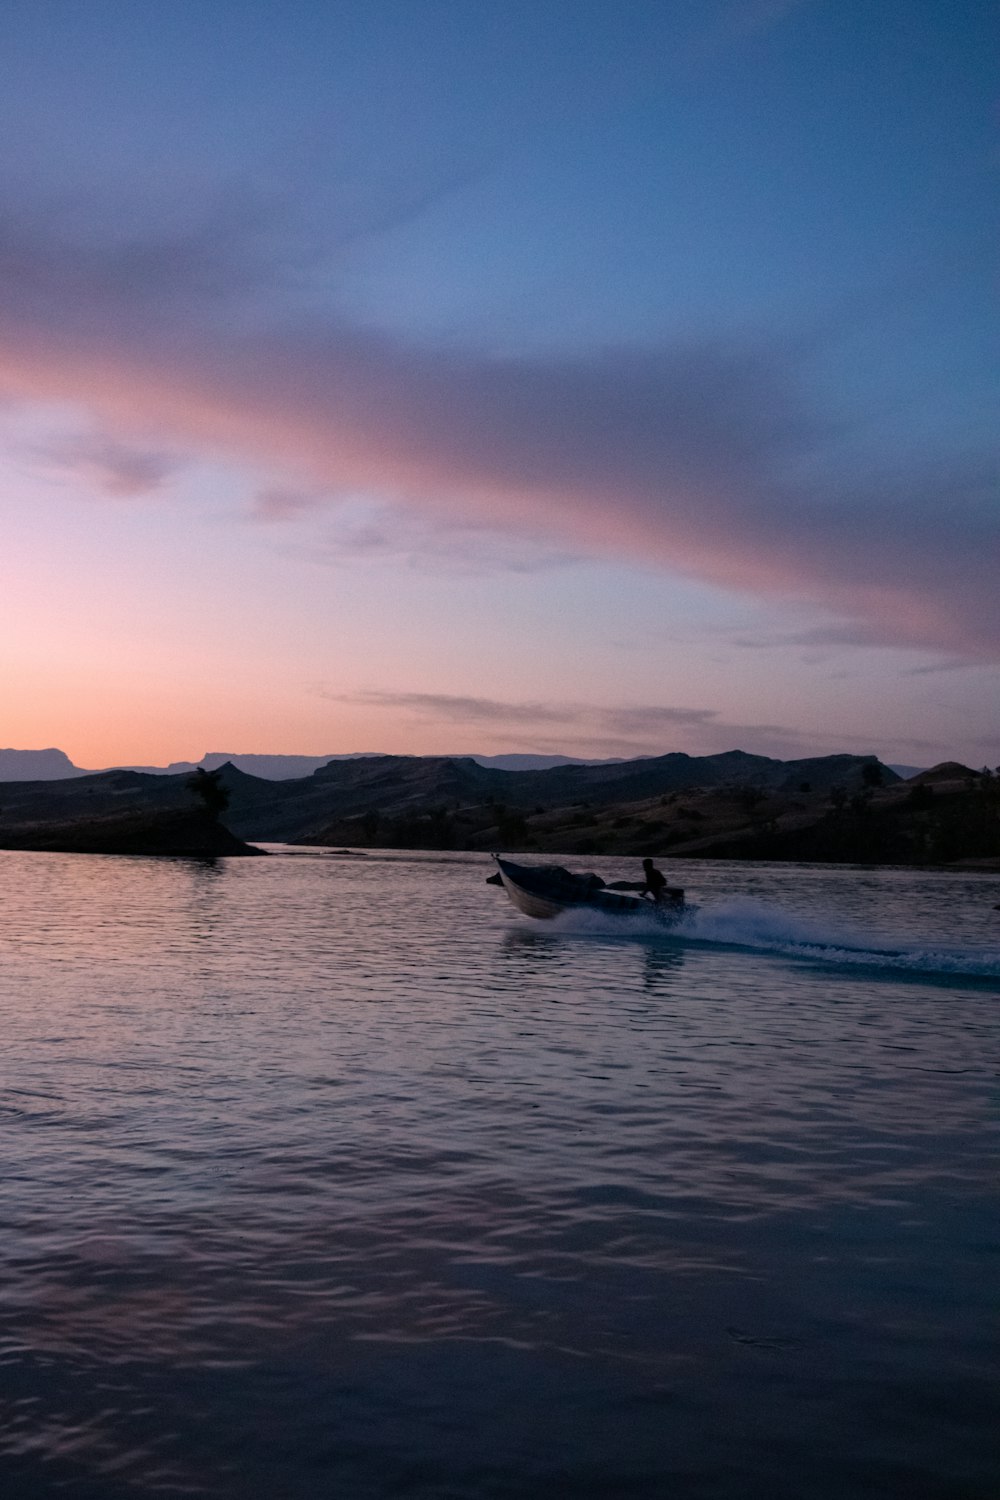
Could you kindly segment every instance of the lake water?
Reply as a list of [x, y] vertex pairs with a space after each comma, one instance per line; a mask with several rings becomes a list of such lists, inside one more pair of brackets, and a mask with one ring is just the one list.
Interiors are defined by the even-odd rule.
[[[142, 1497], [422, 1497], [761, 1500], [994, 1500], [998, 1492], [996, 1108], [1000, 960], [1000, 877], [889, 870], [670, 862], [702, 909], [681, 936], [594, 920], [536, 924], [516, 914], [476, 856], [334, 858], [313, 853], [216, 863], [0, 853], [0, 1492], [17, 1500], [54, 1495], [120, 1500]], [[584, 862], [613, 879], [636, 866], [600, 858]]]

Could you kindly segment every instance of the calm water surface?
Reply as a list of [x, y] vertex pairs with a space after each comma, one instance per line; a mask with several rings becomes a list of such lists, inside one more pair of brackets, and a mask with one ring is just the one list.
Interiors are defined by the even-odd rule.
[[[0, 1491], [19, 1500], [55, 1495], [121, 1500], [143, 1497], [631, 1497], [993, 1500], [998, 1492], [996, 1118], [1000, 952], [1000, 877], [759, 865], [670, 864], [702, 908], [682, 937], [588, 921], [530, 924], [484, 881], [489, 866], [472, 856], [341, 859], [308, 853], [217, 864], [0, 853]], [[607, 877], [630, 872], [620, 861], [592, 860]]]

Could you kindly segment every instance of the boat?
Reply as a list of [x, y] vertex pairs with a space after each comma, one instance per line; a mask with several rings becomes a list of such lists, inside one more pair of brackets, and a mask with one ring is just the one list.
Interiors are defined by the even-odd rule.
[[588, 910], [623, 918], [652, 917], [666, 925], [674, 925], [698, 908], [685, 901], [683, 890], [668, 887], [669, 899], [656, 903], [635, 893], [637, 883], [632, 892], [607, 886], [600, 877], [592, 874], [575, 874], [558, 865], [522, 865], [494, 854], [499, 880], [513, 905], [526, 916], [544, 920], [553, 919], [568, 911]]

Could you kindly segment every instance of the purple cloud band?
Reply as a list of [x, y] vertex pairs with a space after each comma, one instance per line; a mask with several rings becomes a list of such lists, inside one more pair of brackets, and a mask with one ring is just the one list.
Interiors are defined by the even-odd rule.
[[[804, 395], [802, 355], [786, 347], [708, 342], [655, 350], [606, 350], [580, 357], [520, 358], [417, 345], [329, 317], [309, 324], [259, 315], [261, 270], [234, 259], [230, 288], [225, 287], [226, 252], [216, 241], [103, 250], [67, 246], [54, 233], [20, 228], [0, 234], [0, 393], [14, 398], [71, 400], [92, 411], [113, 444], [176, 446], [253, 461], [282, 476], [270, 518], [302, 513], [289, 494], [353, 490], [416, 507], [435, 519], [452, 518], [598, 554], [635, 558], [731, 589], [822, 605], [882, 643], [920, 645], [983, 661], [1000, 658], [1000, 529], [989, 469], [980, 457], [886, 474], [861, 473], [852, 485], [827, 479], [830, 444], [845, 436], [813, 411]], [[132, 484], [166, 477], [131, 459]]]

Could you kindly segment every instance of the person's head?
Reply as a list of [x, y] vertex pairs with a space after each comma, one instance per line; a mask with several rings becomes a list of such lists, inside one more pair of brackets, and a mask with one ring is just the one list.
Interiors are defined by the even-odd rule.
[[653, 862], [651, 858], [647, 857], [642, 860], [643, 869], [651, 869], [653, 866]]

